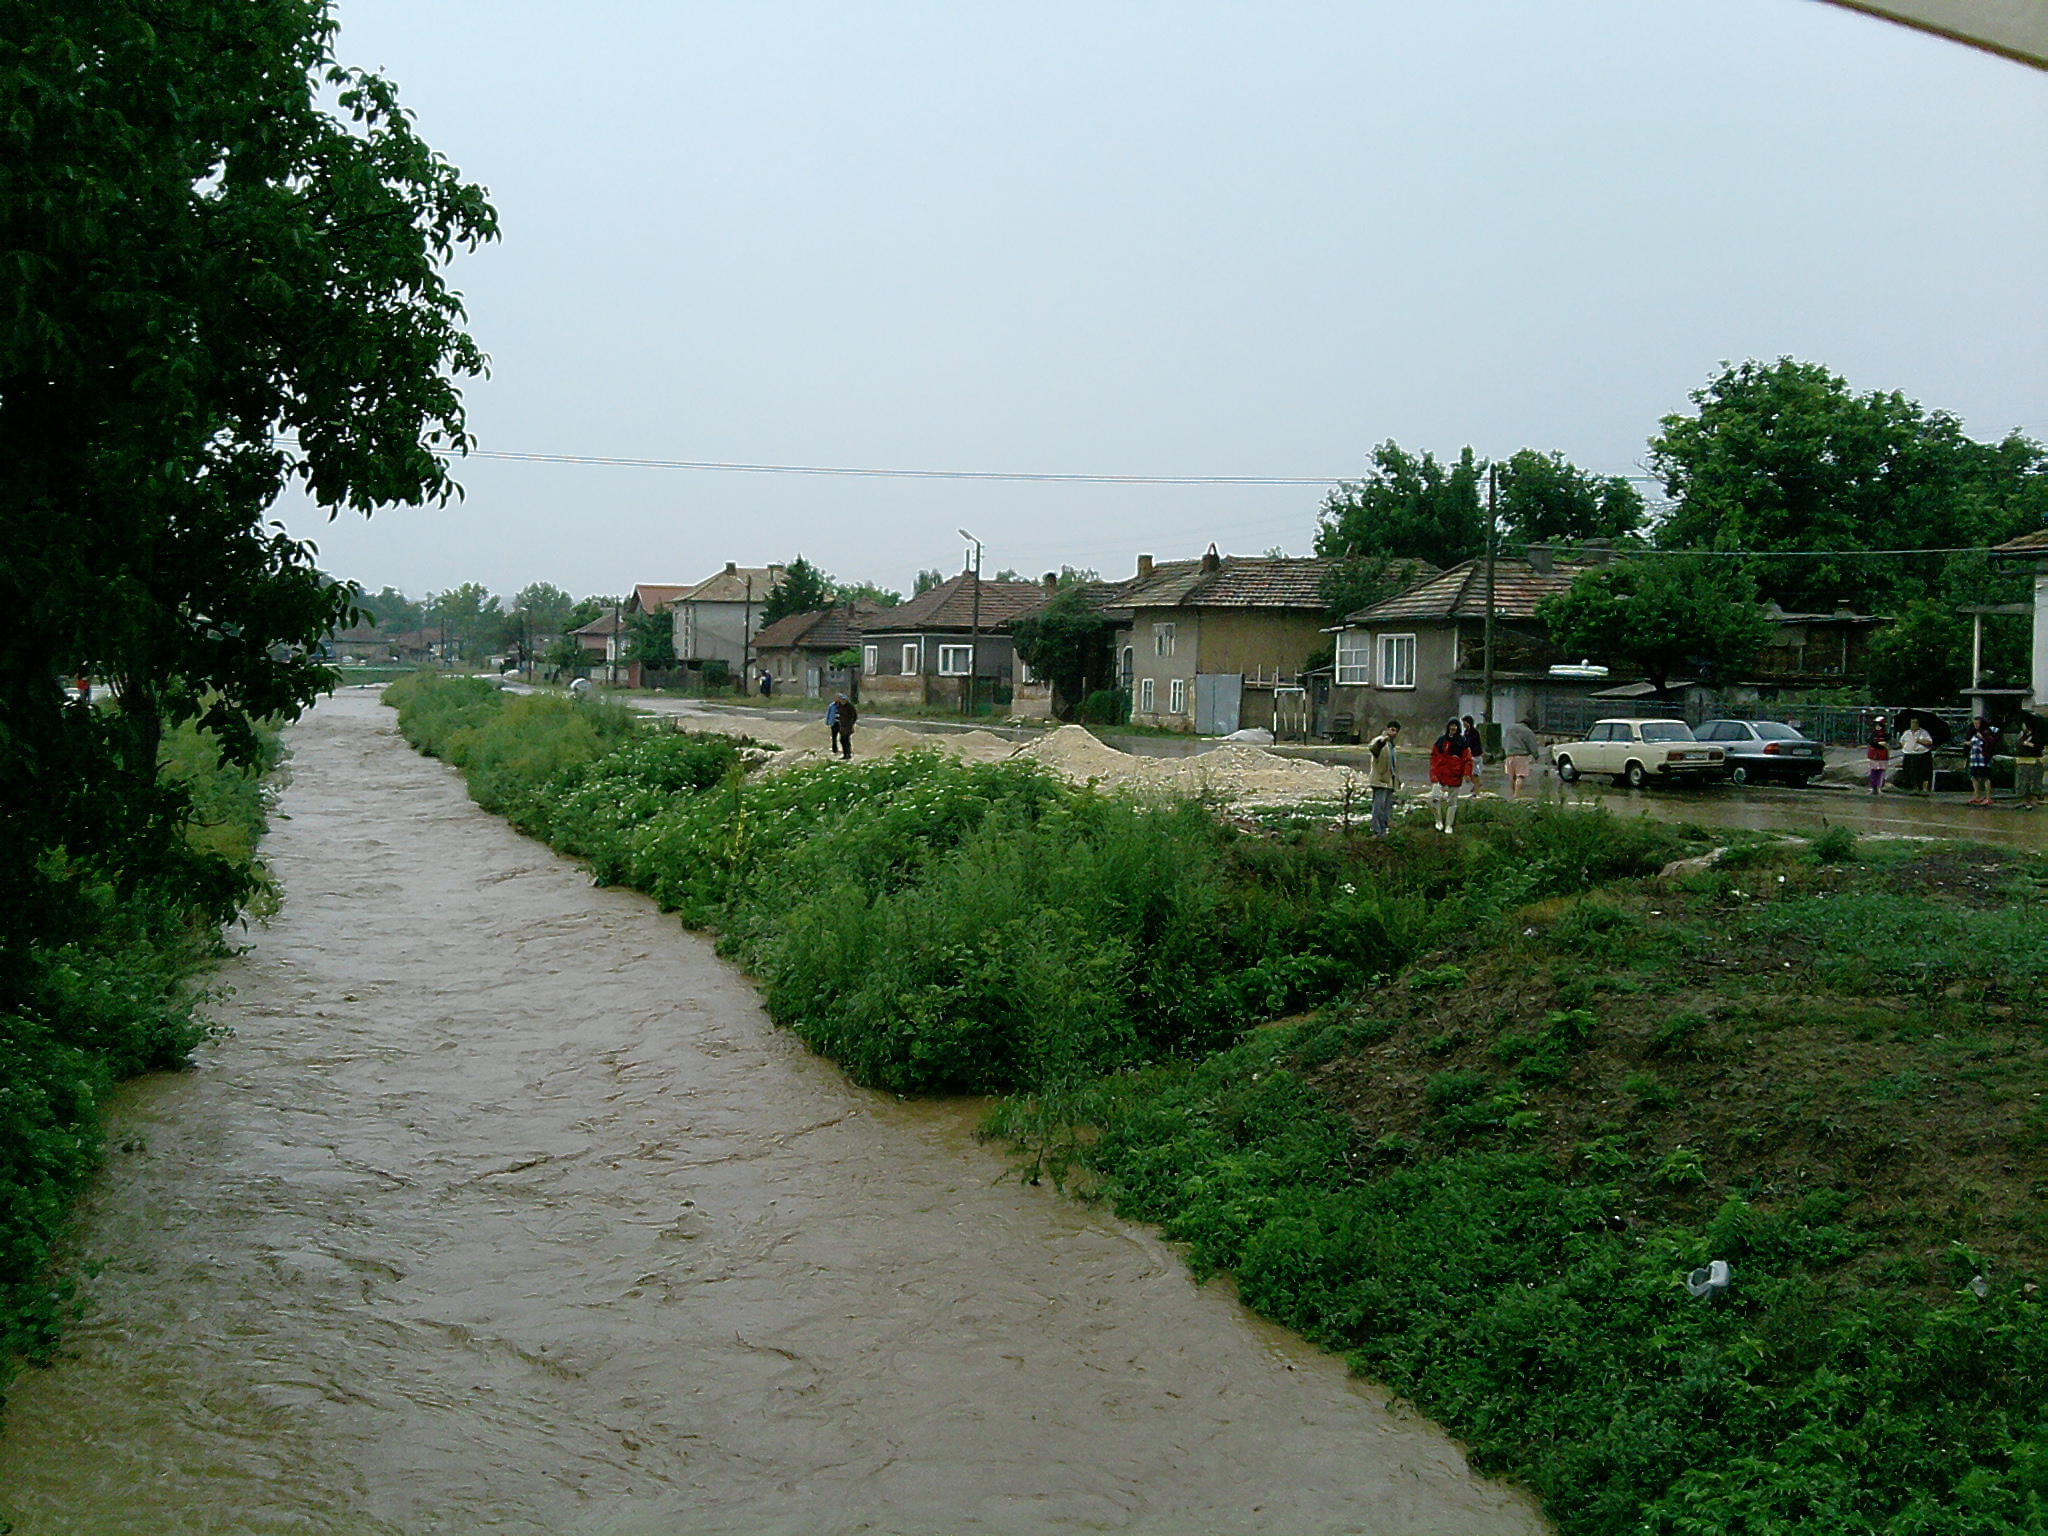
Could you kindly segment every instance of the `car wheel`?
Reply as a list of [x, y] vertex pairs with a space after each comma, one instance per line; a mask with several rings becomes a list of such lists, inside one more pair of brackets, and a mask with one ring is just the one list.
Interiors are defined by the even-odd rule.
[[1560, 780], [1566, 783], [1576, 782], [1580, 776], [1578, 769], [1569, 757], [1559, 756], [1555, 760], [1556, 769]]
[[1730, 769], [1728, 776], [1731, 782], [1738, 786], [1745, 785], [1750, 781], [1750, 773], [1746, 766], [1738, 765]]
[[1632, 761], [1627, 766], [1624, 776], [1627, 787], [1634, 789], [1642, 789], [1647, 782], [1648, 776], [1642, 764]]

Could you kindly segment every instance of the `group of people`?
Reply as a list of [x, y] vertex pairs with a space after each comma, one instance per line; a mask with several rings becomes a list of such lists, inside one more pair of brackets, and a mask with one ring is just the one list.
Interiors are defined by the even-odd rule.
[[[1477, 774], [1484, 757], [1483, 738], [1472, 715], [1447, 720], [1444, 732], [1431, 745], [1429, 762], [1430, 800], [1436, 830], [1452, 835], [1462, 791], [1477, 792]], [[1391, 721], [1366, 746], [1368, 760], [1367, 781], [1371, 796], [1370, 826], [1375, 836], [1385, 836], [1389, 831], [1394, 797], [1399, 785], [1397, 751], [1402, 729], [1400, 721]], [[1519, 799], [1541, 749], [1530, 726], [1517, 721], [1502, 730], [1502, 747], [1510, 799]]]
[[[2041, 800], [2044, 736], [2038, 716], [2024, 715], [2009, 748], [2014, 761], [2016, 810], [2033, 811]], [[1935, 739], [1920, 716], [1909, 716], [1896, 744], [1900, 765], [1895, 782], [1900, 789], [1931, 795], [1933, 791]], [[1966, 804], [1986, 807], [1993, 805], [1992, 760], [2000, 748], [2000, 731], [1990, 720], [1973, 718], [1966, 743], [1966, 761], [1973, 792]], [[1885, 792], [1894, 748], [1882, 718], [1873, 725], [1866, 752], [1870, 794], [1880, 796]]]

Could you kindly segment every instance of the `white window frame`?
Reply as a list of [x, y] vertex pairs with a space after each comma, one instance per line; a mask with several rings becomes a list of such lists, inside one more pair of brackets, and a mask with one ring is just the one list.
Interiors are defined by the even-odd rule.
[[910, 676], [919, 675], [922, 670], [922, 642], [906, 642], [901, 647], [901, 675]]
[[1149, 676], [1139, 679], [1139, 713], [1150, 714], [1154, 712], [1155, 694], [1155, 680]]
[[1186, 679], [1177, 677], [1169, 680], [1168, 691], [1168, 713], [1175, 715], [1182, 715], [1186, 713], [1187, 697]]
[[[1402, 634], [1381, 634], [1377, 636], [1376, 654], [1379, 662], [1379, 687], [1385, 689], [1410, 690], [1416, 688], [1417, 636], [1412, 633]], [[1405, 658], [1405, 669], [1401, 664]]]
[[1371, 681], [1371, 664], [1373, 649], [1373, 636], [1367, 631], [1340, 631], [1337, 638], [1335, 664], [1335, 682], [1337, 686], [1368, 686]]
[[876, 644], [867, 644], [862, 647], [862, 670], [864, 675], [873, 676], [878, 674], [880, 647]]
[[1119, 685], [1126, 690], [1131, 686], [1135, 673], [1135, 652], [1133, 646], [1127, 645], [1122, 650]]
[[1177, 644], [1177, 625], [1171, 621], [1152, 624], [1155, 653], [1156, 657], [1171, 657], [1176, 654]]
[[967, 677], [973, 665], [973, 647], [969, 645], [943, 644], [938, 645], [938, 675], [942, 677]]

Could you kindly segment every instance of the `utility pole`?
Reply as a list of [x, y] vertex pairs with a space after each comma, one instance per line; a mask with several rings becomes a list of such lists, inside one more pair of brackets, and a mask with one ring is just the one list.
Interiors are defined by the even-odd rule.
[[961, 528], [958, 533], [973, 545], [973, 585], [970, 649], [970, 667], [967, 683], [967, 712], [971, 718], [974, 711], [975, 691], [978, 678], [978, 643], [982, 544], [977, 538]]
[[745, 603], [743, 611], [742, 652], [742, 696], [751, 697], [754, 691], [754, 680], [752, 676], [752, 579], [750, 574], [745, 577]]
[[1488, 752], [1492, 751], [1495, 692], [1495, 567], [1497, 540], [1497, 465], [1489, 464], [1485, 563], [1486, 610], [1484, 620], [1484, 718]]

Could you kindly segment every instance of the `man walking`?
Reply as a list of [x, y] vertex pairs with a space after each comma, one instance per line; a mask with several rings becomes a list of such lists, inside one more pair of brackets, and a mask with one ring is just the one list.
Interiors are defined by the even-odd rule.
[[1528, 724], [1518, 720], [1507, 725], [1502, 732], [1502, 745], [1510, 799], [1521, 799], [1523, 786], [1540, 752], [1540, 747], [1534, 732]]
[[830, 751], [850, 761], [852, 731], [858, 716], [857, 708], [844, 693], [838, 693], [828, 707], [826, 717], [831, 739]]
[[1397, 720], [1389, 720], [1380, 734], [1373, 738], [1366, 746], [1369, 762], [1367, 782], [1371, 797], [1370, 825], [1373, 836], [1386, 837], [1390, 829], [1391, 809], [1399, 783], [1396, 752], [1401, 726]]

